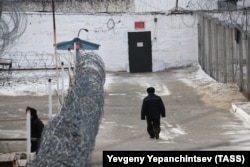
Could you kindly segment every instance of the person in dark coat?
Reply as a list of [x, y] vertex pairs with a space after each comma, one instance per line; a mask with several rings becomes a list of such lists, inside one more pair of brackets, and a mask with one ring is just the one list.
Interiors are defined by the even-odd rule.
[[165, 109], [164, 104], [160, 96], [157, 96], [155, 93], [155, 89], [152, 87], [148, 87], [147, 90], [148, 96], [146, 96], [143, 100], [141, 111], [141, 120], [145, 120], [146, 117], [147, 125], [147, 131], [150, 137], [150, 138], [154, 138], [159, 139], [160, 130], [160, 119], [161, 117], [165, 117]]
[[28, 109], [30, 110], [31, 120], [31, 152], [35, 152], [37, 153], [39, 148], [40, 140], [41, 136], [44, 126], [43, 122], [40, 120], [37, 114], [37, 110], [33, 108], [29, 108], [31, 107], [27, 108], [28, 111]]

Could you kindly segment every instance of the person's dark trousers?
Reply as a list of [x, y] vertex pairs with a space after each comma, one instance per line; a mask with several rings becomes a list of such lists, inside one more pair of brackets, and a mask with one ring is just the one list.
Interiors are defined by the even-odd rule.
[[157, 140], [159, 138], [159, 134], [161, 129], [160, 128], [160, 119], [147, 119], [147, 131], [151, 139], [152, 138], [156, 137]]
[[40, 139], [38, 139], [34, 141], [31, 141], [31, 152], [36, 152], [37, 155], [38, 151], [38, 150], [40, 146]]
[[38, 141], [31, 141], [31, 152], [36, 152], [38, 148]]

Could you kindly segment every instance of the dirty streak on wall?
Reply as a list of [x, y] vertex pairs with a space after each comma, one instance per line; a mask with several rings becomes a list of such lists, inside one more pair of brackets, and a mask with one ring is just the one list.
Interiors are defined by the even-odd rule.
[[[63, 12], [72, 13], [86, 13], [92, 12], [90, 13], [101, 12], [134, 12], [135, 9], [134, 4], [134, 0], [54, 0], [56, 5], [55, 6], [55, 11], [65, 13]], [[39, 12], [37, 11], [44, 12], [48, 12], [52, 11], [52, 0], [13, 0], [12, 3], [14, 3], [20, 7], [26, 12]]]

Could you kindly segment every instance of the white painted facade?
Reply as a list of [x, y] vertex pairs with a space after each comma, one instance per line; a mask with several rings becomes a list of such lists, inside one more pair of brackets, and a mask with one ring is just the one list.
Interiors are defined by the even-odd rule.
[[[198, 53], [197, 30], [197, 21], [195, 15], [172, 15], [168, 16], [164, 15], [133, 15], [129, 14], [111, 15], [93, 15], [71, 14], [56, 14], [56, 43], [71, 40], [77, 36], [78, 32], [82, 27], [90, 30], [87, 32], [81, 30], [79, 38], [101, 45], [98, 51], [96, 51], [103, 59], [107, 70], [114, 71], [129, 71], [128, 42], [128, 38], [127, 33], [137, 31], [151, 31], [152, 47], [153, 71], [157, 71], [175, 67], [189, 65], [197, 62]], [[24, 34], [12, 44], [12, 46], [9, 52], [28, 52], [32, 51], [38, 53], [48, 53], [53, 54], [54, 52], [53, 41], [53, 28], [52, 15], [45, 13], [28, 13], [28, 25]], [[141, 30], [136, 30], [134, 27], [134, 21], [145, 21], [145, 29]], [[114, 27], [110, 26], [108, 28], [107, 24], [110, 19], [114, 21]], [[154, 22], [154, 18], [157, 18], [157, 23]]]
[[[98, 51], [96, 51], [103, 59], [107, 70], [114, 71], [129, 71], [128, 39], [127, 32], [146, 31], [151, 31], [152, 47], [153, 71], [157, 71], [175, 67], [190, 65], [198, 62], [198, 48], [197, 19], [196, 15], [168, 15], [170, 10], [176, 8], [176, 0], [135, 0], [135, 13], [131, 14], [72, 14], [66, 13], [56, 14], [56, 32], [57, 42], [68, 41], [76, 37], [78, 32], [81, 28], [85, 28], [89, 30], [88, 32], [81, 31], [80, 36], [81, 39], [87, 40], [101, 45]], [[27, 13], [28, 25], [24, 34], [13, 43], [9, 52], [13, 53], [19, 51], [26, 53], [27, 52], [46, 53], [53, 54], [54, 52], [53, 41], [53, 28], [52, 13]], [[179, 0], [178, 7], [180, 8], [192, 10], [207, 9], [213, 9], [217, 8], [217, 0]], [[141, 30], [136, 30], [133, 23], [137, 21], [141, 21], [145, 22], [145, 28]], [[246, 6], [249, 4], [250, 0], [246, 0], [244, 1], [238, 1], [238, 4], [242, 3]], [[146, 12], [153, 12], [160, 11], [166, 14], [146, 14]], [[108, 23], [112, 23], [114, 20], [114, 25], [108, 25]], [[157, 22], [153, 22], [155, 18], [157, 18]]]

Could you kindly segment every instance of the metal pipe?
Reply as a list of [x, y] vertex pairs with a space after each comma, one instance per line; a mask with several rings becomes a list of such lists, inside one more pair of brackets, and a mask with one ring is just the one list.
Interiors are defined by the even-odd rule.
[[0, 141], [26, 141], [28, 139], [24, 138], [0, 138]]
[[88, 29], [82, 28], [78, 31], [77, 39], [78, 37], [79, 39], [80, 32], [81, 30], [85, 30], [83, 31], [88, 32]]
[[26, 126], [27, 130], [26, 130], [27, 146], [27, 162], [30, 162], [31, 148], [31, 135], [30, 137], [31, 131], [31, 123], [30, 118], [31, 120], [30, 116], [31, 117], [30, 111], [30, 107], [27, 107], [26, 110]]
[[49, 97], [48, 99], [49, 103], [49, 107], [48, 105], [49, 109], [49, 119], [53, 118], [52, 117], [52, 97], [51, 84], [51, 79], [48, 80], [49, 84]]
[[65, 63], [61, 62], [61, 76], [62, 84], [61, 97], [61, 102], [63, 106], [64, 98], [64, 64]]
[[75, 63], [74, 61], [75, 65], [75, 69], [76, 68], [76, 64], [78, 57], [77, 59], [78, 56], [77, 51], [78, 53], [77, 47], [76, 49], [77, 43], [75, 41], [74, 45], [75, 59], [74, 58]]
[[57, 54], [56, 49], [57, 51], [56, 44], [56, 29], [55, 14], [55, 2], [56, 1], [52, 0], [52, 7], [53, 21], [53, 28], [54, 42], [54, 51], [55, 57], [56, 69], [58, 67], [58, 63]]
[[[54, 51], [55, 61], [56, 66], [57, 82], [57, 92], [59, 89], [59, 79], [58, 64], [58, 60], [57, 51], [57, 47], [56, 32], [56, 28], [55, 13], [55, 0], [52, 0], [52, 7], [53, 23], [53, 29], [54, 41], [54, 45], [53, 43], [54, 47]], [[58, 104], [58, 108], [60, 111], [60, 107]], [[58, 102], [59, 104], [59, 99]]]

